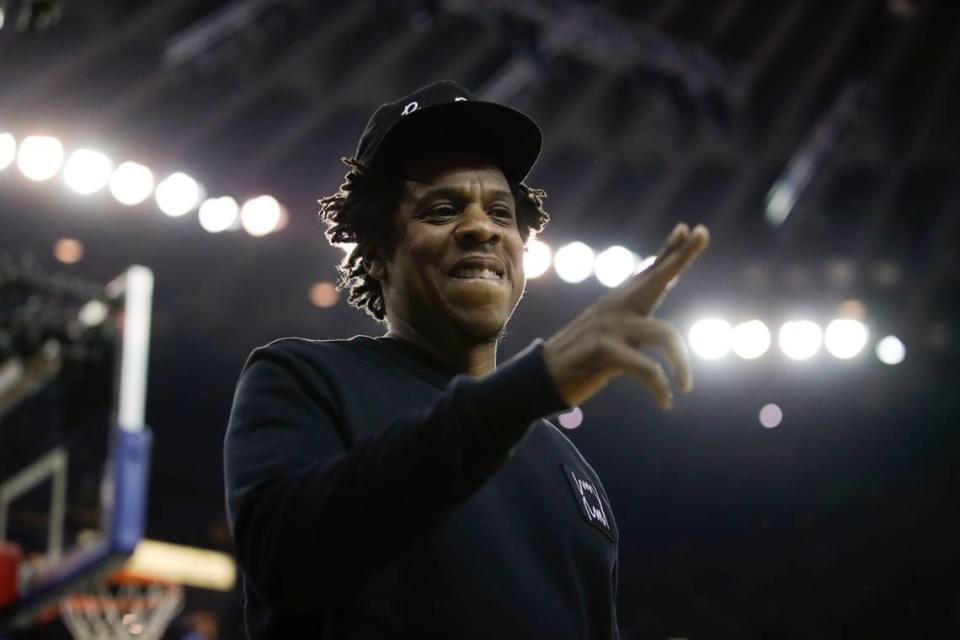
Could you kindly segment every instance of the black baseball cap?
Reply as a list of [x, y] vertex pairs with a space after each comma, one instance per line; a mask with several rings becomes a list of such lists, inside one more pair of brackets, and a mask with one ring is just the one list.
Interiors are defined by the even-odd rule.
[[540, 128], [530, 117], [505, 105], [481, 100], [456, 82], [444, 80], [423, 87], [396, 101], [380, 106], [371, 117], [360, 139], [355, 158], [367, 168], [395, 171], [403, 160], [434, 149], [458, 149], [486, 152], [497, 158], [508, 182], [521, 182], [533, 166], [541, 150], [542, 136]]

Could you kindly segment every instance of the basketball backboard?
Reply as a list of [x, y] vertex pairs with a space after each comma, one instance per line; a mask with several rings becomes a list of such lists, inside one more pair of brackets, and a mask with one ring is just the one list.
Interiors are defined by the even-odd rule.
[[[16, 572], [15, 597], [0, 606], [0, 630], [30, 625], [38, 612], [77, 585], [118, 567], [133, 553], [144, 532], [151, 437], [144, 423], [153, 283], [153, 273], [143, 266], [132, 266], [104, 287], [84, 285], [29, 269], [8, 269], [0, 274], [0, 330], [7, 343], [0, 342], [0, 540], [16, 542], [24, 557]], [[96, 532], [78, 541], [77, 533], [92, 527]]]

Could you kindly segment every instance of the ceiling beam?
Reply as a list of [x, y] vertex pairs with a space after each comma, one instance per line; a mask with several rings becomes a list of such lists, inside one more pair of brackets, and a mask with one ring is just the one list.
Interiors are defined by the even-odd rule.
[[48, 68], [39, 70], [32, 80], [17, 87], [16, 91], [5, 92], [0, 99], [0, 109], [9, 112], [29, 110], [31, 104], [42, 102], [63, 83], [83, 76], [85, 70], [107, 54], [135, 41], [141, 47], [145, 41], [157, 41], [157, 49], [161, 48], [166, 25], [177, 15], [191, 4], [193, 0], [157, 0], [140, 9], [124, 22], [99, 33], [77, 50], [59, 57], [57, 63]]
[[844, 11], [836, 22], [821, 55], [817, 56], [817, 63], [807, 68], [805, 73], [797, 78], [785, 107], [777, 115], [767, 130], [762, 133], [765, 143], [758, 154], [751, 154], [722, 198], [712, 219], [713, 230], [718, 236], [722, 236], [732, 229], [743, 215], [745, 204], [753, 192], [764, 187], [762, 183], [772, 168], [789, 156], [803, 138], [802, 130], [798, 126], [800, 117], [809, 110], [817, 94], [817, 89], [825, 80], [840, 54], [853, 40], [853, 35], [870, 8], [868, 0], [843, 4]]
[[232, 123], [238, 114], [249, 108], [271, 91], [292, 84], [291, 73], [312, 65], [314, 57], [322, 50], [330, 48], [348, 31], [370, 16], [371, 8], [365, 3], [351, 3], [350, 9], [338, 15], [332, 20], [321, 23], [312, 31], [304, 36], [300, 42], [272, 64], [269, 69], [257, 74], [250, 83], [241, 86], [239, 90], [223, 98], [212, 108], [183, 123], [179, 132], [168, 148], [169, 155], [173, 157], [185, 157], [197, 146]]
[[[855, 240], [856, 255], [862, 259], [874, 253], [888, 229], [891, 220], [896, 214], [897, 197], [913, 167], [917, 165], [925, 147], [932, 141], [940, 117], [948, 105], [948, 93], [960, 80], [960, 44], [954, 44], [947, 57], [938, 59], [935, 68], [924, 70], [936, 78], [926, 86], [922, 100], [918, 100], [919, 110], [910, 117], [909, 133], [904, 139], [908, 141], [905, 147], [897, 149], [886, 169], [881, 188], [870, 198], [874, 205], [870, 224], [862, 226]], [[960, 32], [958, 25], [944, 41], [955, 43]]]

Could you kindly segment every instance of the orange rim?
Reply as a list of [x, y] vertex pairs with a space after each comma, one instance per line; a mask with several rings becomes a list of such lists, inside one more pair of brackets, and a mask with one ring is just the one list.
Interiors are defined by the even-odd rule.
[[177, 585], [171, 581], [124, 569], [120, 569], [111, 573], [107, 576], [105, 581], [109, 584], [117, 586], [126, 585], [148, 586], [153, 585], [162, 585], [170, 587], [176, 587]]
[[[92, 610], [112, 608], [123, 610], [155, 608], [164, 595], [155, 593], [138, 595], [107, 595], [76, 592], [64, 596], [60, 601], [72, 609]], [[102, 582], [113, 587], [132, 586], [142, 587], [161, 586], [169, 590], [182, 591], [181, 587], [173, 582], [122, 569], [109, 574], [102, 578]]]

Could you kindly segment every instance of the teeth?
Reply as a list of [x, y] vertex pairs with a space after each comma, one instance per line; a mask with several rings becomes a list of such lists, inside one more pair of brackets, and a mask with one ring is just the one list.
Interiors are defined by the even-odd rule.
[[486, 268], [467, 267], [456, 270], [452, 275], [457, 278], [472, 279], [500, 279], [496, 272]]

